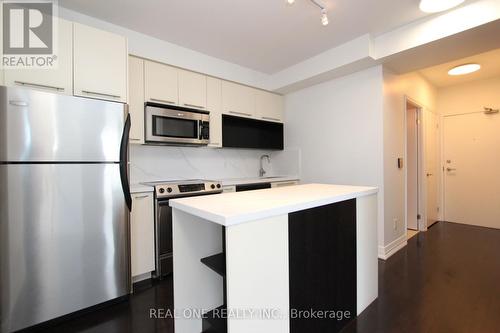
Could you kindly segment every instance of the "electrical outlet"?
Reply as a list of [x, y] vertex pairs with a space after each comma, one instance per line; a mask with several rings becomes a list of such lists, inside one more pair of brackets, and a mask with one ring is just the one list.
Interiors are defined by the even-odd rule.
[[394, 218], [393, 221], [393, 226], [394, 230], [398, 230], [398, 218]]

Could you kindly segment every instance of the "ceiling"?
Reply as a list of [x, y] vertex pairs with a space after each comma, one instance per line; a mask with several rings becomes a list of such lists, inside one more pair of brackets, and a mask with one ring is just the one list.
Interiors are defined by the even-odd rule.
[[289, 6], [285, 0], [137, 0], [59, 0], [59, 5], [184, 47], [265, 73], [272, 74], [336, 46], [368, 33], [375, 35], [388, 31], [427, 15], [418, 10], [418, 0], [322, 0], [329, 12], [330, 23], [327, 27], [321, 26], [319, 9], [308, 0], [297, 0], [293, 6]]
[[[427, 80], [437, 87], [444, 87], [471, 81], [500, 76], [500, 49], [495, 50], [460, 59], [435, 66], [419, 71]], [[446, 73], [451, 69], [456, 66], [468, 63], [477, 63], [481, 65], [481, 69], [478, 71], [470, 74], [459, 76], [451, 76]]]

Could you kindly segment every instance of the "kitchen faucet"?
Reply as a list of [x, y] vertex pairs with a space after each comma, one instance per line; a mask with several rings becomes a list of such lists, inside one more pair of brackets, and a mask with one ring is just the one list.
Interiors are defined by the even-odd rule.
[[270, 163], [270, 156], [266, 154], [260, 157], [260, 165], [259, 176], [262, 177], [266, 174], [266, 172], [263, 167], [263, 159], [267, 159], [268, 163]]

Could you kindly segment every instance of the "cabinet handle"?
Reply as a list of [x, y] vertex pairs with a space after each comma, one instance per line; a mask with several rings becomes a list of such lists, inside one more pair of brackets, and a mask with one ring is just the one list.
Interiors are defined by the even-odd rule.
[[141, 141], [141, 139], [135, 138], [130, 138], [129, 137], [130, 141]]
[[246, 113], [234, 111], [229, 111], [229, 113], [240, 115], [251, 117], [253, 115]]
[[82, 90], [82, 94], [83, 93], [91, 95], [94, 95], [108, 97], [118, 99], [122, 97], [119, 95], [108, 94], [104, 93], [94, 92], [95, 91]]
[[29, 106], [29, 103], [24, 101], [16, 100], [11, 100], [10, 99], [9, 104], [14, 106], [25, 107]]
[[281, 119], [270, 117], [262, 117], [262, 119], [276, 121], [281, 121]]
[[14, 83], [18, 85], [30, 87], [47, 89], [52, 90], [60, 91], [64, 91], [66, 89], [60, 87], [47, 85], [31, 83], [27, 82], [19, 81], [14, 81]]
[[173, 105], [177, 104], [176, 102], [167, 100], [152, 98], [150, 98], [150, 101], [169, 104], [175, 104]]
[[205, 107], [203, 106], [193, 104], [183, 103], [184, 106], [196, 108], [203, 109], [205, 109]]
[[141, 199], [146, 198], [150, 195], [142, 195], [140, 196], [136, 196], [133, 198], [137, 199]]

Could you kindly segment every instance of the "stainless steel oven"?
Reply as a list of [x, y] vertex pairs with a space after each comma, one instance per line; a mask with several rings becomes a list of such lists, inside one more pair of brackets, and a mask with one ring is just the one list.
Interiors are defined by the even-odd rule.
[[173, 252], [172, 229], [172, 209], [169, 205], [169, 200], [182, 197], [217, 194], [222, 192], [222, 188], [221, 183], [217, 181], [197, 180], [181, 180], [177, 181], [164, 181], [144, 183], [155, 188], [155, 209], [156, 213], [155, 224], [155, 240], [156, 266], [155, 277], [161, 279], [173, 273]]
[[145, 107], [145, 115], [146, 143], [157, 144], [206, 145], [209, 143], [209, 113], [205, 111], [194, 110], [180, 107], [160, 105], [158, 104], [147, 103]]

